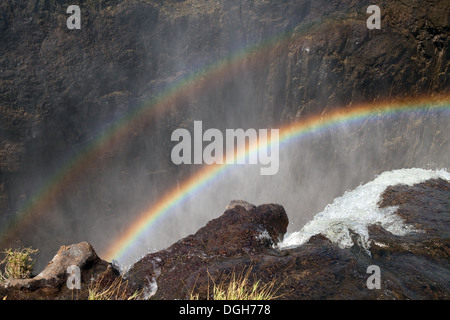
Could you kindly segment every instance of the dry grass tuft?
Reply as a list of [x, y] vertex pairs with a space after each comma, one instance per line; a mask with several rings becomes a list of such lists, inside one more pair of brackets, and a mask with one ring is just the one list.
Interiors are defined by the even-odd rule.
[[[234, 271], [228, 275], [222, 275], [218, 283], [215, 282], [213, 278], [209, 275], [213, 283], [212, 292], [212, 298], [215, 300], [270, 300], [281, 297], [276, 295], [280, 287], [275, 287], [276, 280], [274, 279], [268, 283], [262, 284], [260, 280], [251, 281], [250, 276], [252, 271], [251, 267], [238, 274]], [[190, 292], [190, 300], [199, 300], [199, 295], [192, 292]]]
[[11, 248], [7, 249], [3, 252], [6, 256], [0, 263], [1, 264], [5, 264], [5, 269], [4, 273], [0, 273], [0, 280], [4, 281], [8, 279], [27, 279], [32, 276], [33, 268], [35, 264], [35, 260], [31, 259], [31, 255], [35, 254], [39, 251], [36, 249], [32, 249], [30, 246], [29, 248], [13, 249]]
[[127, 288], [128, 284], [128, 281], [124, 281], [122, 274], [113, 281], [104, 286], [102, 279], [90, 285], [88, 295], [88, 300], [136, 300], [140, 297], [141, 293], [137, 291], [129, 296]]

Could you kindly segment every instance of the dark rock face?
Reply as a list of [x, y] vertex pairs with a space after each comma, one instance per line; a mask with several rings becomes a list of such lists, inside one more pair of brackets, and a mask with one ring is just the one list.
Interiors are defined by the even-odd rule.
[[370, 231], [370, 236], [372, 240], [371, 252], [374, 260], [382, 268], [396, 277], [389, 277], [388, 287], [400, 298], [417, 299], [450, 299], [450, 293], [450, 232], [450, 182], [442, 179], [432, 180], [409, 187], [402, 185], [393, 186], [386, 189], [380, 207], [393, 205], [400, 206], [396, 212], [406, 223], [412, 225], [421, 232], [402, 237], [395, 237], [375, 225]]
[[[274, 35], [300, 30], [287, 41], [283, 41], [256, 66], [247, 61], [248, 70], [215, 85], [210, 92], [202, 92], [182, 102], [194, 106], [193, 113], [213, 115], [208, 112], [220, 95], [224, 107], [245, 107], [244, 121], [247, 114], [259, 114], [268, 121], [290, 120], [318, 109], [397, 96], [408, 97], [434, 93], [448, 93], [449, 83], [449, 18], [441, 13], [449, 10], [447, 1], [426, 1], [422, 4], [389, 2], [384, 4], [382, 32], [369, 32], [365, 26], [367, 4], [353, 1], [347, 3], [323, 1], [230, 1], [226, 3], [200, 4], [193, 8], [183, 1], [179, 3], [105, 0], [96, 2], [84, 1], [81, 5], [83, 10], [82, 29], [78, 31], [67, 30], [65, 22], [68, 16], [65, 11], [70, 2], [51, 1], [18, 5], [14, 0], [2, 2], [0, 33], [2, 40], [0, 64], [2, 71], [0, 77], [1, 164], [6, 173], [23, 169], [23, 157], [33, 153], [32, 146], [51, 150], [51, 154], [43, 154], [42, 164], [93, 135], [99, 123], [104, 123], [125, 112], [130, 106], [147, 99], [180, 75], [189, 73], [197, 65], [224, 58], [238, 48], [257, 43]], [[324, 22], [323, 16], [331, 16], [336, 19], [336, 23]], [[213, 110], [223, 120], [224, 111], [217, 108]], [[261, 91], [267, 92], [264, 98], [257, 95]]]
[[265, 204], [257, 207], [253, 206], [249, 211], [243, 205], [236, 205], [230, 209], [226, 210], [222, 216], [209, 222], [194, 234], [179, 241], [165, 250], [150, 254], [133, 265], [126, 275], [132, 290], [143, 290], [148, 297], [151, 292], [152, 284], [157, 283], [158, 289], [152, 298], [159, 299], [184, 299], [188, 297], [186, 289], [196, 279], [199, 272], [209, 269], [212, 265], [219, 264], [229, 260], [234, 261], [237, 257], [252, 256], [272, 250], [272, 246], [278, 243], [279, 235], [286, 232], [288, 221], [287, 215], [282, 206], [271, 204]]
[[[324, 113], [336, 107], [385, 100], [450, 94], [450, 42], [449, 1], [385, 1], [382, 5], [382, 29], [369, 31], [365, 26], [368, 1], [338, 0], [265, 1], [241, 0], [213, 1], [153, 1], [125, 0], [79, 1], [82, 11], [82, 30], [66, 30], [66, 9], [72, 2], [63, 0], [29, 1], [2, 0], [0, 10], [0, 225], [15, 223], [16, 215], [71, 153], [76, 154], [113, 123], [131, 113], [137, 107], [206, 66], [228, 59], [241, 50], [286, 35], [263, 51], [257, 51], [216, 78], [207, 77], [186, 93], [169, 102], [162, 119], [158, 117], [136, 121], [122, 141], [114, 141], [61, 184], [66, 191], [65, 197], [51, 193], [45, 207], [39, 207], [31, 214], [47, 218], [34, 224], [34, 232], [25, 232], [19, 228], [1, 243], [4, 248], [20, 240], [24, 243], [39, 243], [38, 247], [53, 254], [61, 244], [97, 233], [111, 234], [117, 232], [118, 217], [123, 213], [138, 212], [142, 199], [155, 200], [175, 182], [189, 175], [170, 161], [170, 134], [176, 128], [187, 127], [190, 120], [201, 119], [209, 128], [270, 127], [286, 124], [312, 113]], [[425, 184], [418, 189], [395, 186], [386, 192], [386, 205], [404, 199], [397, 214], [426, 233], [398, 239], [377, 226], [371, 226], [372, 257], [339, 248], [318, 235], [302, 247], [281, 252], [271, 247], [283, 236], [287, 222], [282, 209], [273, 205], [256, 206], [235, 202], [221, 219], [212, 221], [195, 235], [181, 240], [170, 248], [176, 254], [163, 250], [137, 263], [128, 275], [136, 288], [146, 288], [148, 296], [161, 299], [182, 298], [194, 287], [204, 291], [209, 276], [252, 265], [255, 275], [266, 281], [275, 276], [284, 286], [285, 298], [332, 298], [355, 297], [369, 298], [448, 297], [448, 275], [445, 258], [448, 251], [448, 205], [433, 206], [423, 195], [439, 193], [448, 204], [444, 181], [434, 186]], [[380, 160], [374, 163], [388, 169], [394, 156], [412, 150], [403, 162], [408, 167], [425, 153], [438, 166], [448, 166], [445, 146], [448, 140], [448, 130], [435, 130], [435, 136], [427, 148], [403, 138], [405, 127], [396, 127], [398, 139], [391, 140], [379, 133], [379, 139], [387, 144]], [[366, 266], [374, 263], [389, 272], [382, 274], [384, 291], [366, 290]], [[64, 296], [63, 281], [57, 277], [56, 291], [45, 297]], [[410, 279], [397, 272], [403, 263], [412, 263]], [[17, 297], [39, 297], [39, 289], [25, 293], [17, 290]], [[331, 149], [331, 141], [317, 148]], [[361, 141], [372, 133], [360, 132]], [[331, 162], [317, 171], [327, 171]], [[414, 252], [419, 260], [408, 260]]]
[[[111, 264], [100, 259], [90, 244], [85, 242], [66, 246], [62, 246], [58, 252], [43, 271], [31, 279], [9, 279], [4, 283], [0, 283], [0, 296], [10, 300], [45, 300], [56, 299], [60, 300], [81, 299], [87, 299], [89, 288], [93, 281], [101, 280], [105, 283], [117, 277], [118, 273]], [[71, 269], [67, 269], [72, 266], [79, 267], [80, 273], [80, 289], [68, 286], [68, 280], [71, 275], [75, 274]], [[75, 286], [75, 280], [71, 283]]]
[[[207, 292], [211, 292], [211, 279], [217, 281], [224, 275], [233, 272], [240, 273], [251, 268], [253, 276], [264, 283], [276, 279], [277, 283], [282, 285], [278, 293], [286, 299], [316, 299], [356, 297], [364, 283], [363, 278], [364, 272], [362, 264], [351, 251], [342, 250], [320, 234], [310, 239], [309, 243], [295, 249], [280, 251], [274, 246], [278, 241], [278, 234], [285, 234], [288, 221], [287, 215], [281, 206], [272, 204], [253, 207], [247, 211], [242, 205], [233, 206], [233, 202], [221, 217], [211, 221], [195, 234], [179, 241], [165, 250], [150, 254], [134, 264], [126, 275], [132, 290], [143, 290], [153, 299], [188, 299], [191, 293], [198, 294], [200, 299], [207, 299]], [[344, 284], [346, 290], [340, 290]]]
[[[282, 207], [275, 205], [263, 205], [246, 210], [243, 206], [237, 205], [228, 210], [220, 217], [210, 222], [195, 234], [179, 241], [167, 249], [148, 255], [134, 265], [127, 274], [132, 289], [145, 290], [153, 299], [188, 299], [190, 293], [198, 294], [200, 298], [206, 299], [211, 291], [211, 279], [217, 282], [225, 274], [244, 272], [250, 268], [253, 277], [265, 283], [275, 280], [280, 287], [278, 293], [281, 299], [450, 299], [450, 285], [449, 244], [450, 182], [441, 179], [432, 180], [409, 187], [401, 185], [388, 187], [379, 206], [399, 205], [397, 212], [407, 223], [415, 226], [420, 231], [406, 236], [395, 236], [378, 225], [369, 226], [370, 255], [357, 246], [343, 250], [320, 234], [310, 238], [307, 243], [295, 248], [281, 251], [272, 245], [278, 242], [277, 233], [285, 233], [288, 220]], [[367, 268], [372, 265], [379, 266], [381, 273], [380, 289], [369, 289], [367, 282], [370, 275]]]
[[[405, 236], [395, 236], [378, 225], [369, 226], [370, 254], [356, 245], [349, 249], [342, 249], [320, 234], [311, 237], [307, 243], [291, 249], [279, 250], [276, 245], [279, 241], [279, 235], [286, 232], [288, 217], [282, 206], [273, 204], [255, 206], [243, 201], [233, 201], [223, 215], [209, 222], [195, 233], [175, 243], [167, 249], [147, 255], [132, 266], [125, 276], [130, 294], [139, 290], [141, 299], [189, 299], [191, 293], [202, 299], [211, 298], [211, 284], [234, 272], [238, 274], [251, 270], [250, 281], [259, 280], [262, 284], [275, 281], [278, 299], [450, 299], [449, 235], [450, 191], [450, 182], [439, 179], [424, 182], [410, 187], [402, 185], [388, 187], [383, 193], [380, 207], [397, 205], [397, 213], [409, 224], [413, 225], [418, 231]], [[9, 299], [73, 299], [73, 292], [66, 287], [68, 265], [77, 265], [81, 268], [82, 290], [77, 292], [77, 299], [85, 299], [90, 280], [115, 279], [119, 274], [110, 264], [100, 259], [88, 243], [82, 243], [62, 248], [44, 271], [32, 279], [22, 280], [10, 280], [0, 288], [0, 296], [5, 296]], [[368, 281], [371, 274], [368, 270], [369, 266], [377, 266], [380, 271], [380, 288], [368, 288]]]
[[[49, 226], [58, 225], [60, 219], [76, 227], [77, 233], [54, 231], [64, 243], [93, 234], [100, 226], [113, 233], [116, 226], [107, 224], [122, 212], [134, 210], [133, 205], [151, 193], [157, 199], [159, 190], [170, 187], [170, 183], [188, 175], [170, 162], [170, 135], [174, 128], [186, 127], [186, 121], [202, 119], [206, 126], [215, 128], [268, 127], [285, 124], [311, 113], [321, 113], [338, 106], [390, 99], [449, 93], [450, 56], [448, 16], [442, 13], [450, 10], [448, 1], [386, 1], [382, 7], [382, 30], [367, 30], [366, 25], [368, 1], [251, 1], [243, 0], [217, 1], [150, 1], [126, 0], [79, 1], [82, 11], [82, 30], [67, 30], [66, 25], [68, 1], [51, 0], [19, 3], [13, 0], [4, 0], [0, 6], [0, 151], [0, 223], [8, 223], [69, 154], [75, 153], [113, 123], [167, 88], [200, 69], [229, 57], [243, 48], [249, 48], [281, 35], [289, 35], [262, 52], [253, 54], [217, 78], [207, 78], [181, 98], [170, 102], [162, 121], [144, 119], [134, 125], [124, 143], [117, 142], [92, 159], [70, 182], [80, 187], [70, 191], [74, 198], [62, 199], [55, 196], [44, 212], [52, 211], [57, 218], [49, 219]], [[46, 232], [29, 232], [5, 240], [5, 248], [18, 239], [26, 243], [39, 243], [39, 247], [55, 252], [59, 245], [45, 239]], [[164, 178], [153, 175], [127, 193], [107, 186], [116, 185], [133, 186], [143, 172], [164, 172]], [[84, 224], [85, 219], [73, 218], [85, 211], [88, 218], [94, 212], [100, 222]], [[406, 148], [404, 140], [392, 143], [392, 149]], [[436, 136], [436, 145], [446, 137], [442, 129]], [[386, 166], [391, 163], [391, 152], [386, 152]], [[439, 151], [439, 147], [430, 146], [429, 155]], [[80, 209], [72, 204], [80, 202], [84, 204]], [[100, 198], [104, 199], [100, 205], [95, 201]]]

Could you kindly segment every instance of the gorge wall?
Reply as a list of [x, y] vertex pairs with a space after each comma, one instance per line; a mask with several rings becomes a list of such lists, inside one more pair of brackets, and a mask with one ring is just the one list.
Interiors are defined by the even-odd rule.
[[[97, 233], [116, 234], [147, 205], [173, 186], [191, 174], [192, 168], [177, 167], [170, 160], [170, 134], [175, 128], [190, 127], [193, 120], [202, 120], [205, 126], [219, 128], [257, 128], [276, 127], [315, 113], [324, 113], [336, 107], [388, 100], [412, 99], [424, 96], [436, 97], [449, 94], [450, 38], [449, 2], [445, 1], [382, 1], [382, 30], [368, 30], [366, 25], [368, 1], [345, 0], [259, 1], [234, 0], [224, 1], [126, 0], [78, 1], [82, 11], [82, 30], [68, 30], [66, 9], [73, 1], [54, 0], [18, 1], [6, 0], [0, 4], [0, 222], [8, 232], [1, 246], [36, 244], [44, 253], [38, 265], [41, 269], [60, 245], [88, 240]], [[44, 207], [31, 214], [38, 217], [45, 212], [46, 218], [34, 222], [32, 230], [14, 229], [24, 209], [62, 167], [111, 126], [175, 84], [188, 82], [191, 76], [197, 80], [186, 92], [167, 102], [163, 112], [137, 120], [124, 139], [109, 144], [64, 185], [64, 197], [56, 192]], [[424, 147], [419, 144], [413, 154], [432, 158], [435, 166], [448, 166], [448, 133], [438, 125], [433, 142]], [[410, 144], [405, 140], [386, 137], [387, 151], [374, 172], [389, 168]], [[230, 66], [217, 76], [206, 71], [219, 62]], [[108, 239], [95, 239], [94, 247], [100, 250], [108, 245]], [[398, 136], [418, 123], [407, 123], [405, 127], [398, 127]], [[342, 185], [331, 197], [342, 193], [350, 185]], [[402, 159], [400, 166], [414, 164], [411, 159]], [[374, 173], [366, 168], [367, 179]], [[362, 139], [371, 134], [360, 132]], [[326, 199], [316, 207], [326, 205]]]

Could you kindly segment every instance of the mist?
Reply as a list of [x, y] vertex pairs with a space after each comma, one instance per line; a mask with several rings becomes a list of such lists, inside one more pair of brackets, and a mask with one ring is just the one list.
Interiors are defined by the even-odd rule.
[[395, 117], [382, 117], [359, 122], [355, 124], [342, 124], [332, 129], [298, 139], [280, 148], [280, 170], [275, 176], [260, 176], [259, 167], [254, 165], [233, 165], [222, 174], [183, 203], [172, 210], [156, 224], [138, 247], [146, 250], [127, 253], [127, 259], [121, 263], [129, 264], [149, 251], [159, 250], [196, 231], [210, 220], [221, 215], [230, 201], [236, 199], [241, 199], [257, 205], [265, 203], [277, 203], [283, 205], [288, 214], [290, 222], [287, 233], [297, 231], [317, 213], [343, 193], [369, 181], [385, 171], [404, 168], [420, 168], [433, 169], [448, 168], [449, 160], [449, 143], [444, 134], [449, 129], [448, 112], [431, 112], [427, 114], [405, 114]]
[[[450, 145], [446, 135], [449, 130], [448, 111], [407, 113], [391, 117], [383, 116], [353, 123], [344, 123], [329, 129], [301, 137], [281, 147], [279, 170], [275, 176], [260, 175], [260, 165], [229, 165], [225, 172], [163, 215], [119, 262], [123, 266], [129, 266], [147, 253], [163, 249], [184, 237], [195, 232], [210, 220], [221, 215], [231, 200], [241, 199], [257, 205], [267, 203], [277, 203], [284, 206], [290, 221], [288, 233], [297, 231], [335, 198], [386, 171], [414, 167], [432, 169], [448, 168]], [[103, 166], [90, 168], [80, 181], [70, 187], [70, 192], [64, 193], [46, 217], [33, 226], [33, 234], [30, 241], [36, 248], [57, 248], [62, 244], [88, 240], [101, 253], [145, 211], [160, 199], [166, 192], [175, 188], [204, 166], [197, 165], [193, 171], [192, 165], [170, 165], [170, 158], [154, 166], [149, 166], [148, 156], [137, 153], [134, 159], [125, 165], [119, 161], [102, 162]]]
[[[227, 129], [277, 129], [318, 114], [356, 104], [425, 96], [448, 91], [448, 82], [433, 75], [423, 81], [422, 72], [441, 74], [437, 55], [432, 59], [436, 70], [430, 72], [416, 43], [407, 37], [398, 38], [403, 31], [389, 26], [384, 33], [368, 32], [364, 14], [352, 16], [354, 20], [332, 24], [324, 29], [296, 30], [329, 14], [348, 16], [349, 8], [331, 8], [309, 0], [288, 4], [236, 1], [189, 7], [187, 3], [167, 5], [137, 1], [105, 1], [102, 7], [86, 7], [81, 32], [61, 36], [53, 25], [66, 18], [63, 13], [47, 12], [54, 17], [42, 33], [42, 38], [28, 44], [33, 48], [39, 46], [36, 55], [29, 53], [37, 79], [43, 78], [44, 91], [35, 81], [24, 87], [37, 88], [34, 97], [15, 97], [33, 117], [18, 125], [27, 133], [14, 139], [22, 141], [24, 151], [18, 150], [17, 170], [1, 169], [3, 195], [1, 222], [5, 225], [20, 216], [20, 211], [59, 170], [81, 155], [99, 140], [103, 134], [138, 110], [147, 108], [156, 97], [177, 86], [189, 88], [165, 99], [163, 111], [133, 120], [124, 135], [100, 148], [56, 194], [30, 227], [18, 233], [10, 245], [39, 248], [36, 270], [41, 270], [61, 246], [83, 241], [89, 241], [100, 255], [144, 212], [164, 196], [204, 167], [200, 165], [175, 165], [171, 160], [171, 151], [177, 142], [170, 141], [172, 132], [179, 128], [192, 131], [194, 121], [202, 121], [204, 128]], [[240, 199], [254, 204], [277, 203], [284, 206], [290, 221], [288, 232], [297, 231], [335, 198], [388, 170], [416, 167], [430, 169], [450, 168], [449, 112], [440, 110], [385, 115], [342, 124], [307, 135], [280, 147], [278, 173], [270, 176], [261, 175], [259, 165], [230, 165], [225, 172], [159, 219], [119, 263], [128, 266], [147, 253], [165, 248], [202, 227], [210, 220], [221, 215], [230, 201]], [[268, 49], [251, 51], [255, 46], [284, 33], [291, 34]], [[215, 72], [205, 68], [223, 62], [223, 69]], [[241, 52], [251, 52], [237, 62], [233, 60]], [[70, 73], [58, 71], [64, 65], [70, 65]], [[56, 44], [54, 52], [41, 56]]]

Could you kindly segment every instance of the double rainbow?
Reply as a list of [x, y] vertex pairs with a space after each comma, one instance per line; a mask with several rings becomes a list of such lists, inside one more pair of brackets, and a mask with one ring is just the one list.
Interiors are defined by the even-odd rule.
[[[162, 114], [175, 105], [201, 90], [205, 90], [216, 81], [233, 77], [244, 66], [258, 67], [259, 64], [264, 64], [271, 55], [276, 54], [279, 49], [283, 48], [283, 44], [295, 38], [303, 37], [311, 28], [329, 26], [336, 21], [321, 20], [305, 24], [302, 28], [274, 37], [259, 44], [248, 48], [208, 66], [200, 71], [186, 76], [148, 102], [142, 104], [129, 114], [108, 128], [92, 142], [65, 163], [40, 187], [20, 210], [16, 217], [0, 228], [0, 247], [5, 247], [19, 233], [32, 227], [34, 221], [43, 217], [55, 201], [69, 189], [96, 158], [101, 157], [110, 147], [132, 135], [135, 124], [145, 119], [151, 119]], [[450, 98], [446, 96], [438, 99], [428, 98], [345, 107], [321, 115], [311, 116], [280, 128], [280, 147], [286, 146], [292, 141], [339, 125], [383, 115], [392, 115], [404, 112], [450, 109]], [[126, 231], [113, 240], [110, 246], [99, 255], [108, 260], [121, 258], [138, 243], [137, 239], [146, 234], [161, 217], [170, 213], [173, 208], [220, 178], [221, 174], [233, 169], [233, 165], [224, 164], [207, 166], [191, 177], [161, 197], [161, 199], [142, 212], [136, 220], [132, 221]], [[239, 152], [238, 157], [246, 157], [249, 153], [258, 151], [258, 144]]]

